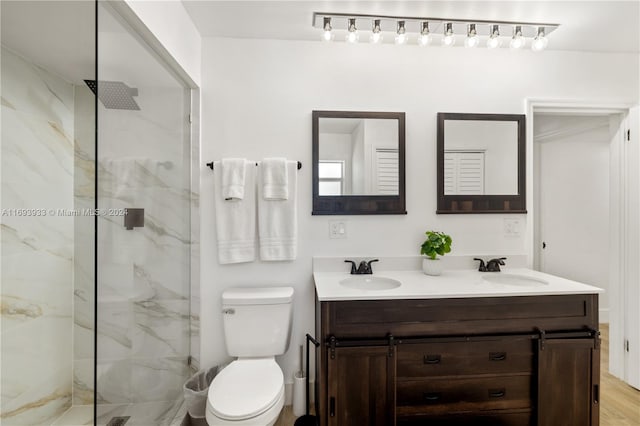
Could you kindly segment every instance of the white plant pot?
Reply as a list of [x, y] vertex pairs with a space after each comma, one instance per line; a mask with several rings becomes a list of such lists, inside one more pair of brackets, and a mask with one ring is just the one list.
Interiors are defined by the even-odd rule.
[[433, 276], [437, 276], [441, 275], [442, 271], [442, 263], [439, 258], [434, 259], [428, 258], [424, 258], [422, 264], [422, 269], [425, 274]]

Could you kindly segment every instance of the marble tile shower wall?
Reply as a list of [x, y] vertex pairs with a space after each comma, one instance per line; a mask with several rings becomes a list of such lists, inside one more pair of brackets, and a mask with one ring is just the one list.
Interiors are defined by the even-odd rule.
[[190, 209], [189, 169], [190, 154], [184, 131], [183, 91], [163, 88], [139, 88], [140, 111], [109, 110], [99, 107], [100, 141], [98, 179], [99, 185], [98, 204], [101, 209], [145, 208], [144, 227], [125, 230], [123, 217], [116, 215], [100, 216], [98, 226], [98, 323], [97, 404], [122, 404], [178, 400], [182, 395], [182, 385], [190, 373], [187, 361], [190, 350]]
[[[74, 218], [49, 214], [41, 216], [2, 216], [2, 318], [0, 335], [2, 346], [0, 422], [5, 425], [48, 424], [68, 408], [72, 401], [72, 303]], [[2, 48], [2, 209], [20, 208], [29, 209], [73, 209], [74, 149], [74, 86]]]
[[[94, 271], [95, 240], [94, 229], [94, 216], [74, 216], [74, 280], [73, 303], [73, 405], [92, 405], [94, 400], [93, 388], [94, 366]], [[76, 211], [95, 208], [95, 97], [87, 86], [76, 86], [75, 93], [74, 196], [74, 204]]]

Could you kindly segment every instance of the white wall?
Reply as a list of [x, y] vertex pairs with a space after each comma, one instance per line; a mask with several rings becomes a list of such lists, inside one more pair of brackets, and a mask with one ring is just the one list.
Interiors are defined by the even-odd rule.
[[545, 241], [547, 248], [540, 252], [540, 270], [555, 275], [603, 288], [607, 291], [599, 297], [600, 322], [608, 322], [609, 300], [610, 201], [610, 169], [611, 157], [610, 146], [613, 135], [617, 129], [610, 129], [609, 116], [576, 116], [536, 115], [534, 123], [535, 150], [540, 172], [535, 182], [539, 189], [539, 241]]
[[[201, 82], [201, 38], [198, 31], [180, 0], [164, 0], [160, 1], [148, 0], [125, 0], [126, 4], [175, 61], [181, 67], [198, 87]], [[120, 6], [117, 10], [126, 15], [126, 11]]]
[[[416, 255], [426, 230], [433, 229], [449, 232], [453, 239], [453, 252], [457, 254], [486, 254], [527, 253], [524, 232], [527, 215], [518, 215], [522, 220], [521, 238], [503, 236], [503, 219], [514, 215], [436, 215], [436, 112], [525, 113], [525, 97], [564, 99], [592, 99], [636, 103], [638, 90], [638, 55], [548, 51], [538, 54], [523, 52], [433, 48], [356, 45], [333, 43], [204, 38], [203, 42], [202, 163], [230, 156], [243, 156], [253, 159], [278, 155], [301, 161], [303, 166], [299, 173], [299, 247], [297, 261], [282, 263], [254, 263], [222, 266], [217, 263], [213, 200], [213, 178], [210, 169], [202, 168], [202, 314], [202, 366], [208, 366], [226, 359], [220, 312], [220, 292], [231, 285], [262, 286], [288, 283], [295, 287], [296, 295], [292, 346], [282, 360], [288, 382], [297, 366], [297, 348], [306, 332], [314, 329], [314, 291], [311, 273], [312, 257], [326, 255], [350, 257]], [[311, 215], [311, 110], [406, 111], [407, 216], [346, 216], [348, 239], [328, 239], [328, 221], [336, 217]]]

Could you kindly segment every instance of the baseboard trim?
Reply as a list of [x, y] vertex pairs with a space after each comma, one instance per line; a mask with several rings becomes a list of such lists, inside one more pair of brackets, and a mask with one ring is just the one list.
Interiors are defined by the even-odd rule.
[[603, 323], [608, 324], [609, 322], [609, 309], [607, 308], [603, 308], [599, 309], [599, 323]]

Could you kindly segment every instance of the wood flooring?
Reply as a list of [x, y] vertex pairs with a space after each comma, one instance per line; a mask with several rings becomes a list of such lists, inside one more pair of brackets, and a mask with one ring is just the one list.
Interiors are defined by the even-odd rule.
[[[601, 389], [600, 426], [640, 426], [640, 391], [633, 388], [609, 374], [608, 364], [609, 360], [608, 352], [609, 348], [609, 331], [608, 324], [601, 324], [600, 328], [602, 341], [601, 352]], [[296, 418], [293, 414], [291, 406], [285, 406], [275, 426], [293, 426]]]
[[633, 388], [622, 381], [609, 374], [609, 328], [608, 324], [601, 324], [600, 326], [602, 343], [601, 348], [601, 389], [600, 426], [640, 426], [640, 391]]

